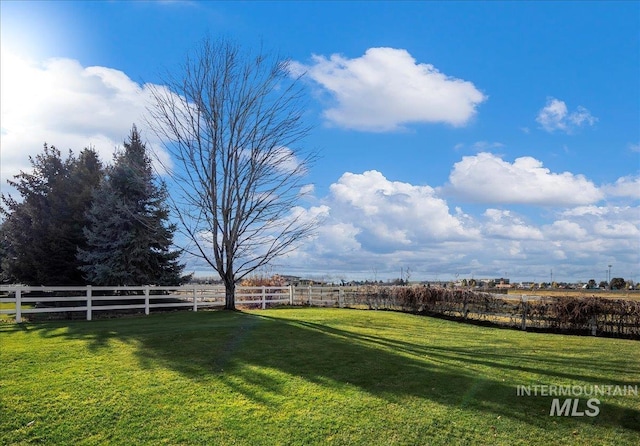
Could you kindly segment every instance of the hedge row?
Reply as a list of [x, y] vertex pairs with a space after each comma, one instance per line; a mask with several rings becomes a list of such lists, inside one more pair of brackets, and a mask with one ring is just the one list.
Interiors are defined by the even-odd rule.
[[436, 287], [379, 287], [374, 286], [361, 289], [359, 293], [353, 294], [345, 301], [345, 305], [365, 305], [371, 309], [385, 309], [440, 316], [456, 319], [485, 322], [535, 331], [547, 331], [640, 339], [640, 302], [620, 299], [565, 297], [505, 296], [467, 290], [448, 289]]

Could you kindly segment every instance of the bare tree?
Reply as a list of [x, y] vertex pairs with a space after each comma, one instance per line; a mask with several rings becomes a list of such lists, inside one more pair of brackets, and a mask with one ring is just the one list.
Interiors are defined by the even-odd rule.
[[188, 251], [202, 258], [218, 272], [226, 288], [225, 309], [235, 309], [235, 286], [243, 277], [296, 248], [303, 239], [311, 235], [317, 224], [296, 204], [304, 189], [303, 177], [316, 156], [298, 145], [311, 130], [303, 122], [304, 107], [302, 87], [298, 78], [292, 77], [289, 70], [289, 61], [275, 56], [245, 52], [236, 44], [227, 40], [213, 41], [206, 38], [195, 52], [187, 56], [181, 76], [167, 75], [163, 86], [153, 89], [153, 104], [150, 108], [150, 124], [163, 140], [172, 160], [172, 165], [166, 167], [177, 191], [172, 197], [179, 220], [190, 241]]

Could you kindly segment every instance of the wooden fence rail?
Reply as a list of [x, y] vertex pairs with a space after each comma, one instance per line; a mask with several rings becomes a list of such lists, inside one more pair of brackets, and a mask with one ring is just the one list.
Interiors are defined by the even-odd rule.
[[[201, 308], [223, 307], [225, 302], [225, 290], [223, 286], [189, 285], [174, 287], [164, 286], [86, 287], [44, 287], [13, 285], [1, 285], [0, 294], [7, 296], [0, 296], [0, 303], [9, 304], [9, 308], [0, 309], [0, 314], [15, 315], [16, 322], [21, 322], [24, 314], [86, 312], [86, 320], [92, 320], [94, 311], [143, 310], [147, 316], [152, 309], [165, 308], [187, 308], [197, 311]], [[264, 309], [268, 305], [282, 303], [293, 304], [294, 291], [292, 287], [236, 287], [236, 304], [259, 306]]]
[[[460, 290], [418, 287], [371, 287], [325, 286], [251, 287], [237, 286], [236, 291], [236, 305], [263, 308], [278, 304], [402, 311], [430, 315], [439, 315], [460, 320], [485, 322], [527, 330], [568, 331], [601, 336], [619, 336], [640, 339], [640, 302], [590, 298], [496, 295]], [[153, 309], [182, 308], [197, 311], [202, 308], [224, 307], [225, 291], [221, 285], [187, 285], [176, 287], [152, 286], [117, 287], [42, 287], [1, 285], [0, 293], [0, 314], [14, 314], [17, 322], [21, 322], [24, 315], [39, 313], [66, 313], [85, 314], [87, 320], [91, 320], [96, 312], [129, 310], [142, 311], [148, 315]]]

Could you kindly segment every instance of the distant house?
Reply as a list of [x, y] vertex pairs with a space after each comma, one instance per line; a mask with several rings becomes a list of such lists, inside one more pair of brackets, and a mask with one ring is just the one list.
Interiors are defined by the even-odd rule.
[[509, 281], [509, 279], [500, 279], [500, 282], [496, 281], [496, 283], [495, 287], [501, 289], [508, 289], [512, 288], [512, 286]]
[[280, 276], [287, 284], [296, 286], [299, 285], [302, 279], [298, 276], [286, 275], [280, 275]]
[[284, 275], [279, 275], [288, 285], [299, 286], [305, 286], [324, 285], [325, 282], [312, 279], [308, 279], [302, 278], [298, 276]]

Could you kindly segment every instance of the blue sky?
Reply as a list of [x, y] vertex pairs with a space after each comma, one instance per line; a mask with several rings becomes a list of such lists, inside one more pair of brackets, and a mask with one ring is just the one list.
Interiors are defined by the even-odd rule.
[[[6, 179], [28, 166], [28, 155], [38, 153], [45, 141], [62, 149], [95, 146], [107, 162], [134, 122], [143, 127], [145, 85], [161, 83], [163, 70], [173, 70], [205, 35], [229, 37], [252, 49], [262, 45], [291, 59], [298, 68], [307, 72], [305, 87], [309, 97], [308, 123], [315, 127], [305, 144], [321, 153], [308, 178], [315, 191], [302, 205], [310, 215], [321, 215], [324, 222], [316, 237], [286, 259], [280, 259], [269, 271], [333, 279], [383, 279], [399, 277], [401, 268], [411, 270], [411, 280], [506, 276], [514, 280], [549, 281], [552, 269], [554, 280], [578, 281], [605, 280], [608, 265], [612, 265], [612, 276], [640, 281], [640, 3], [634, 2], [42, 2], [1, 1], [2, 190], [7, 192]], [[192, 260], [188, 267], [203, 275], [211, 272]], [[148, 132], [149, 146], [161, 151], [161, 143]]]

